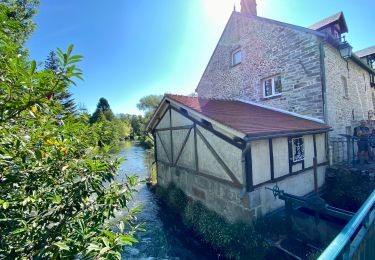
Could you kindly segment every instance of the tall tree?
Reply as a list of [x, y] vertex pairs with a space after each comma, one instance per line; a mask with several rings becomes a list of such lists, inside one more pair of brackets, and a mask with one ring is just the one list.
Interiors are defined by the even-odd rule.
[[[71, 114], [77, 113], [76, 112], [76, 106], [72, 93], [70, 93], [68, 89], [65, 89], [64, 92], [60, 92], [54, 93], [54, 99], [60, 101], [66, 113]], [[45, 70], [49, 70], [53, 72], [56, 75], [61, 72], [60, 64], [58, 61], [56, 53], [53, 51], [51, 51], [45, 62]]]
[[157, 108], [163, 97], [162, 95], [149, 95], [140, 99], [138, 105], [137, 103], [137, 108], [142, 111], [149, 112], [149, 111], [153, 111]]
[[103, 98], [100, 98], [95, 111], [91, 117], [90, 119], [90, 123], [93, 124], [99, 121], [101, 115], [103, 115], [106, 120], [111, 121], [113, 120], [115, 116], [114, 115], [107, 100], [107, 99]]

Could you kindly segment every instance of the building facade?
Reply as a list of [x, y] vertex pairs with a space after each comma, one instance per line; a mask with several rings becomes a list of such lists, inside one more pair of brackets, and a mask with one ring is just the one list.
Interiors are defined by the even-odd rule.
[[[252, 7], [240, 12], [233, 12], [202, 77], [196, 89], [199, 97], [210, 98], [231, 98], [256, 102], [322, 120], [333, 127], [332, 135], [351, 133], [355, 124], [362, 119], [368, 119], [374, 108], [374, 86], [372, 82], [374, 71], [361, 59], [354, 54], [345, 60], [340, 53], [340, 47], [342, 43], [341, 36], [348, 31], [343, 13], [339, 13], [320, 22], [308, 28], [288, 24], [257, 16]], [[255, 6], [255, 0], [242, 0], [249, 6]]]

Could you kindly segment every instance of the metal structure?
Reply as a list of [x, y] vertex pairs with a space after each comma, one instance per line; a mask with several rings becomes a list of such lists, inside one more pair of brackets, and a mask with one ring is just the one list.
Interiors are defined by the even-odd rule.
[[334, 259], [375, 259], [375, 222], [374, 224], [375, 216], [375, 192], [374, 190], [367, 200], [349, 222], [318, 258], [319, 260]]
[[272, 188], [265, 188], [272, 191], [274, 196], [280, 198], [278, 199], [284, 200], [286, 204], [286, 208], [289, 209], [293, 206], [302, 207], [310, 209], [316, 212], [324, 214], [344, 220], [350, 220], [354, 215], [355, 213], [331, 206], [324, 201], [325, 200], [316, 195], [308, 198], [301, 197], [286, 193], [282, 190], [276, 185]]

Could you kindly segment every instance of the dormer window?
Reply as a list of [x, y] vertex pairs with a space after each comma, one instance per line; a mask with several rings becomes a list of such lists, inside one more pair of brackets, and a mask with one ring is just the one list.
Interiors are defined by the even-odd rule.
[[232, 52], [232, 66], [235, 66], [241, 63], [242, 59], [242, 54], [241, 49], [238, 49]]
[[262, 80], [263, 91], [263, 95], [265, 99], [266, 98], [277, 96], [280, 96], [282, 92], [281, 75], [275, 75], [277, 76], [270, 77]]

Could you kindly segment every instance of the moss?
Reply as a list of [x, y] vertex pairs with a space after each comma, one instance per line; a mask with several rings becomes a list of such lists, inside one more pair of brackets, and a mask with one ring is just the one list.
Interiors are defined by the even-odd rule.
[[173, 184], [165, 188], [157, 186], [156, 190], [156, 194], [164, 200], [170, 208], [178, 212], [182, 216], [184, 223], [196, 232], [200, 236], [202, 240], [209, 243], [214, 249], [223, 254], [226, 258], [233, 259], [249, 259], [249, 255], [253, 259], [264, 259], [269, 248], [269, 244], [261, 233], [257, 229], [261, 230], [265, 227], [264, 223], [256, 223], [252, 225], [245, 223], [231, 223], [215, 212], [206, 208], [202, 203], [190, 199], [185, 195], [183, 191], [178, 188]]

